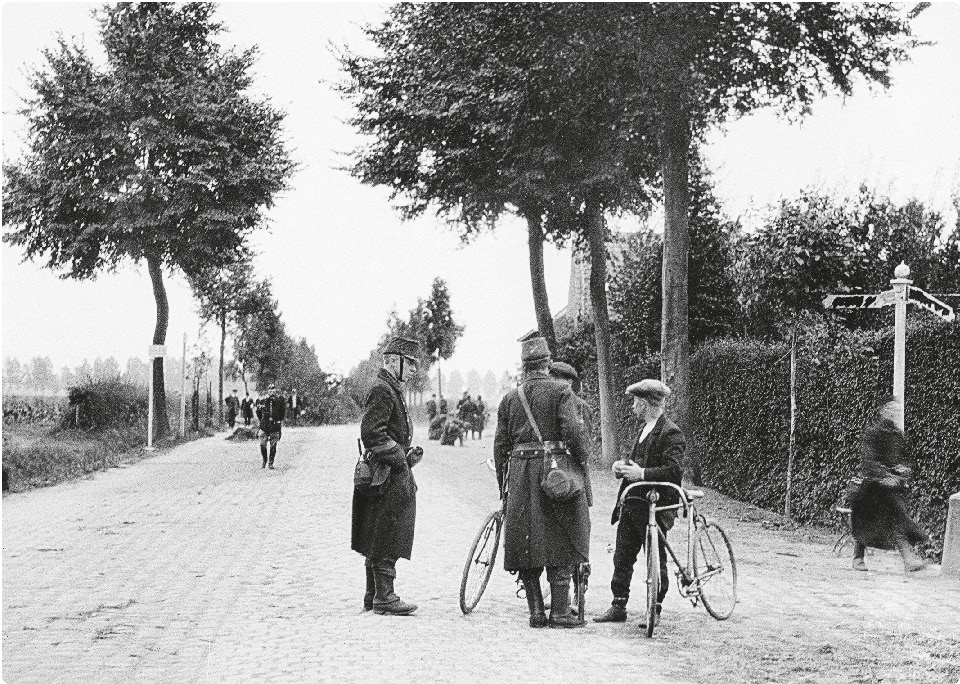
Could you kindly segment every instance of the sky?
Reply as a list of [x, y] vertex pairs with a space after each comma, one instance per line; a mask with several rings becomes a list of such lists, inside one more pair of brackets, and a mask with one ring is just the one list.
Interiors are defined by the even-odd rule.
[[[333, 46], [367, 49], [361, 27], [384, 17], [385, 4], [225, 3], [215, 16], [229, 31], [221, 40], [238, 48], [259, 47], [253, 91], [286, 112], [285, 134], [299, 169], [268, 215], [269, 230], [253, 238], [257, 273], [271, 279], [289, 333], [314, 345], [323, 368], [344, 373], [368, 354], [384, 331], [391, 309], [404, 314], [429, 295], [434, 277], [446, 279], [456, 319], [467, 328], [444, 372], [514, 370], [519, 354], [518, 337], [535, 327], [524, 223], [505, 217], [493, 231], [464, 246], [443, 220], [430, 216], [402, 223], [385, 190], [360, 184], [343, 169], [360, 140], [346, 122], [352, 110], [331, 87], [341, 79]], [[899, 202], [915, 196], [954, 221], [950, 199], [960, 180], [960, 4], [936, 3], [915, 21], [915, 35], [936, 44], [915, 49], [911, 62], [893, 67], [893, 88], [873, 91], [861, 84], [851, 98], [832, 97], [815, 103], [812, 114], [797, 125], [766, 109], [710, 132], [704, 154], [715, 175], [716, 191], [728, 215], [756, 223], [770, 205], [809, 186], [852, 193], [862, 181]], [[2, 245], [2, 355], [21, 359], [49, 355], [58, 368], [101, 357], [146, 357], [155, 321], [155, 307], [146, 267], [129, 263], [92, 281], [64, 281], [38, 263], [22, 263], [22, 253]], [[42, 64], [41, 50], [54, 44], [57, 31], [74, 38], [98, 55], [97, 28], [89, 3], [5, 3], [2, 8], [2, 61], [3, 159], [16, 160], [24, 149], [25, 121], [18, 113], [27, 94], [27, 67]], [[188, 286], [176, 273], [166, 277], [171, 312], [167, 353], [179, 356], [184, 333], [194, 345], [200, 325]], [[566, 303], [571, 253], [546, 246], [545, 271], [551, 308], [558, 312]], [[212, 329], [205, 336], [212, 347], [218, 340]]]

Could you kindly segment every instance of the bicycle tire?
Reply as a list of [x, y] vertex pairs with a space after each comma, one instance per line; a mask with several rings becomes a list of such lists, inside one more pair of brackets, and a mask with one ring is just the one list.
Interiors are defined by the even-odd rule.
[[496, 560], [502, 528], [502, 510], [495, 510], [488, 515], [474, 540], [464, 567], [461, 583], [459, 599], [461, 611], [465, 615], [470, 613], [479, 602], [486, 588]]
[[717, 620], [725, 620], [731, 616], [736, 606], [737, 571], [732, 546], [724, 530], [714, 521], [696, 529], [693, 553], [694, 578], [701, 598], [708, 613]]
[[645, 633], [648, 638], [652, 637], [656, 625], [658, 596], [660, 588], [660, 573], [659, 536], [656, 529], [648, 526], [645, 544], [647, 562], [646, 595], [646, 624]]
[[851, 551], [855, 541], [849, 531], [842, 534], [836, 541], [833, 547], [833, 554], [838, 557], [842, 557], [848, 555], [852, 555]]

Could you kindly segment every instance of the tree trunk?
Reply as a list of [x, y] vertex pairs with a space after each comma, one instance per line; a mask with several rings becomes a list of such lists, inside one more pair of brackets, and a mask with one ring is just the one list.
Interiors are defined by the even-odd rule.
[[685, 474], [695, 484], [701, 484], [700, 467], [689, 419], [690, 380], [689, 369], [688, 300], [689, 209], [688, 174], [688, 156], [691, 137], [688, 113], [681, 103], [679, 95], [672, 93], [666, 97], [661, 146], [665, 217], [662, 270], [661, 380], [672, 389], [671, 414], [685, 435], [687, 444]]
[[602, 207], [597, 203], [588, 202], [586, 209], [586, 228], [590, 249], [590, 297], [597, 350], [602, 456], [605, 465], [610, 465], [620, 457], [616, 426], [617, 406], [613, 389], [610, 344], [610, 329], [606, 290], [606, 258], [605, 229]]
[[[169, 305], [162, 278], [161, 263], [159, 258], [155, 256], [147, 256], [147, 262], [157, 309], [157, 315], [153, 339], [153, 345], [164, 345], [165, 341], [169, 318]], [[164, 361], [162, 357], [152, 359], [152, 368], [154, 388], [154, 441], [158, 441], [167, 437], [170, 431], [167, 410], [164, 380]]]
[[536, 319], [540, 333], [545, 337], [552, 353], [556, 353], [556, 339], [552, 315], [550, 310], [548, 296], [545, 282], [543, 248], [544, 236], [541, 224], [541, 218], [539, 213], [529, 211], [524, 213], [528, 224], [528, 239], [530, 272]]
[[219, 323], [221, 332], [219, 363], [219, 385], [218, 394], [219, 420], [222, 425], [224, 421], [224, 361], [225, 351], [226, 329], [226, 313], [221, 311]]

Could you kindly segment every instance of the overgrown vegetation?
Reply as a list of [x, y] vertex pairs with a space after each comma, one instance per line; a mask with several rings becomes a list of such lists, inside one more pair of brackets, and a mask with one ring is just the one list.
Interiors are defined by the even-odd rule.
[[[15, 492], [54, 484], [143, 458], [146, 431], [148, 399], [142, 387], [116, 379], [86, 382], [70, 389], [70, 398], [46, 397], [4, 397], [3, 451], [2, 456], [4, 489]], [[175, 415], [180, 410], [176, 399], [172, 397], [167, 401], [170, 412]]]

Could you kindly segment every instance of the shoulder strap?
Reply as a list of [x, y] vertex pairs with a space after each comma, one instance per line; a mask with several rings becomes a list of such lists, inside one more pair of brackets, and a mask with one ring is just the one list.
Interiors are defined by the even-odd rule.
[[530, 424], [538, 441], [544, 443], [539, 429], [535, 420], [524, 392], [523, 384], [521, 384], [518, 389], [519, 397]]

